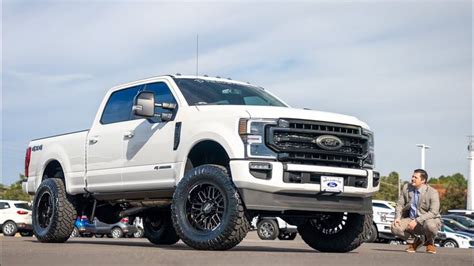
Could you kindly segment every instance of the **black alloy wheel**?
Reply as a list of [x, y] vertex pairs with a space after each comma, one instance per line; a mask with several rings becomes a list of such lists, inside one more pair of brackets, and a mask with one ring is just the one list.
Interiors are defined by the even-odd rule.
[[249, 229], [249, 224], [244, 214], [244, 207], [240, 196], [225, 167], [217, 165], [201, 165], [187, 172], [185, 176], [179, 182], [173, 196], [173, 202], [171, 208], [173, 225], [179, 237], [188, 245], [196, 249], [205, 250], [226, 250], [235, 246], [241, 242], [246, 235]]
[[224, 215], [226, 202], [219, 188], [211, 184], [202, 183], [194, 186], [190, 191], [186, 204], [186, 209], [188, 214], [188, 221], [195, 229], [201, 231], [214, 230], [220, 225]]

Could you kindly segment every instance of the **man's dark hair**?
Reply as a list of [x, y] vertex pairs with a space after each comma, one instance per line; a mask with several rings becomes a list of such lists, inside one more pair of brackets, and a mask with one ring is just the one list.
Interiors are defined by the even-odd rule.
[[416, 169], [415, 168], [414, 173], [420, 173], [420, 175], [421, 179], [425, 181], [425, 183], [427, 182], [428, 178], [428, 174], [425, 170], [421, 169]]

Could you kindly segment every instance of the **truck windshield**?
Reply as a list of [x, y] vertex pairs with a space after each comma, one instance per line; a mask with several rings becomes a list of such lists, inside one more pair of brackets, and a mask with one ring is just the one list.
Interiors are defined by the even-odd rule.
[[175, 81], [189, 105], [250, 105], [287, 107], [286, 105], [273, 96], [268, 93], [263, 89], [258, 87], [227, 82], [214, 81], [195, 78], [175, 78]]

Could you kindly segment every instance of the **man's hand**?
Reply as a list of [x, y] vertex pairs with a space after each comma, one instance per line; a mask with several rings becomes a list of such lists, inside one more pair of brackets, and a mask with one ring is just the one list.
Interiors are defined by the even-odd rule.
[[416, 220], [412, 220], [408, 225], [408, 227], [410, 230], [414, 230], [417, 225], [417, 221]]
[[396, 220], [395, 218], [394, 225], [395, 226], [400, 226], [400, 220], [398, 217]]

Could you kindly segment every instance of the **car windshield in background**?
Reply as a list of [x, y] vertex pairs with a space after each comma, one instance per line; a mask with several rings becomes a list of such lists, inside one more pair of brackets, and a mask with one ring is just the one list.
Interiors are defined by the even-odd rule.
[[175, 78], [175, 81], [189, 105], [246, 105], [269, 106], [287, 107], [286, 105], [273, 96], [266, 92], [261, 88], [249, 85], [245, 85], [227, 82], [214, 81], [210, 80], [187, 78]]
[[16, 208], [26, 209], [27, 210], [31, 210], [31, 208], [29, 204], [25, 203], [16, 203], [14, 204]]

